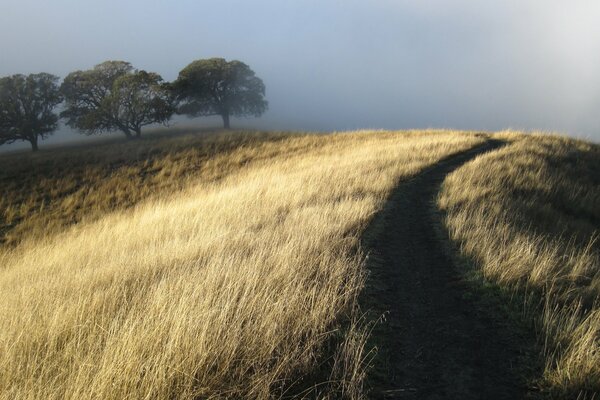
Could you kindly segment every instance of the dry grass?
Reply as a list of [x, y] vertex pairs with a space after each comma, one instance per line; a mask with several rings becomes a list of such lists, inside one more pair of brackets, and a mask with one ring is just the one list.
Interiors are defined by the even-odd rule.
[[15, 246], [25, 238], [30, 240], [46, 236], [48, 232], [55, 232], [75, 223], [94, 220], [109, 212], [129, 207], [158, 193], [173, 192], [189, 186], [190, 182], [200, 180], [206, 182], [219, 180], [225, 175], [241, 168], [249, 161], [303, 150], [315, 144], [308, 140], [291, 142], [286, 146], [279, 146], [278, 141], [303, 135], [277, 133], [217, 132], [187, 133], [183, 131], [175, 135], [160, 131], [153, 136], [149, 135], [137, 141], [109, 141], [44, 151], [39, 153], [9, 154], [0, 157], [0, 186], [2, 190], [0, 201], [0, 244]]
[[[296, 395], [298, 388], [314, 388], [305, 395], [341, 398], [361, 398], [364, 369], [364, 332], [351, 323], [365, 272], [359, 246], [360, 235], [398, 181], [411, 176], [449, 154], [468, 148], [483, 140], [471, 135], [448, 132], [362, 132], [324, 136], [302, 136], [244, 146], [197, 164], [200, 173], [183, 174], [185, 186], [174, 173], [127, 185], [129, 194], [107, 203], [101, 198], [92, 202], [101, 206], [89, 214], [61, 203], [70, 195], [52, 194], [49, 208], [57, 211], [57, 224], [45, 229], [39, 227], [47, 218], [22, 211], [20, 220], [32, 222], [15, 237], [28, 238], [28, 233], [39, 232], [0, 256], [0, 287], [0, 399], [276, 398]], [[77, 203], [86, 208], [87, 195], [112, 196], [105, 188], [117, 188], [128, 179], [117, 174], [94, 173], [76, 189], [84, 191]], [[30, 183], [41, 196], [64, 184], [56, 174], [46, 184]], [[130, 193], [151, 181], [149, 192], [139, 196]], [[91, 219], [64, 230], [71, 213], [76, 220]], [[187, 167], [187, 162], [164, 164], [157, 160], [148, 164]], [[167, 150], [160, 160], [172, 160], [173, 154]], [[93, 185], [107, 185], [91, 191]]]
[[485, 277], [527, 300], [526, 315], [535, 321], [544, 339], [546, 366], [541, 387], [552, 397], [580, 399], [591, 398], [600, 391], [600, 249], [598, 241], [600, 230], [600, 146], [556, 136], [538, 134], [529, 136], [511, 133], [497, 135], [511, 142], [500, 150], [480, 157], [456, 171], [446, 179], [437, 203], [446, 213], [446, 222], [452, 237], [459, 242], [464, 254], [473, 259]]

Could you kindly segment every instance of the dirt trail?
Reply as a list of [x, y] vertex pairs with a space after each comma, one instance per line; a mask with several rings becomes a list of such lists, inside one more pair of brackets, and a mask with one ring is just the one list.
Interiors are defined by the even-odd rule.
[[369, 398], [380, 399], [519, 399], [527, 396], [523, 377], [525, 338], [521, 337], [493, 306], [484, 304], [461, 278], [448, 254], [447, 248], [439, 232], [439, 217], [435, 213], [435, 197], [445, 176], [464, 163], [489, 150], [499, 147], [502, 143], [490, 141], [482, 146], [446, 159], [396, 189], [386, 207], [369, 228], [365, 241], [369, 254], [368, 266], [370, 273], [362, 304], [375, 315], [385, 314], [385, 321], [377, 325], [372, 335], [372, 344], [379, 348], [370, 379], [371, 390]]

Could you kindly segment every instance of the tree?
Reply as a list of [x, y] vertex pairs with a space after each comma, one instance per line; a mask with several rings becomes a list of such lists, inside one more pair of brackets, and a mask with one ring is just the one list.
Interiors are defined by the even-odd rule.
[[160, 75], [142, 70], [134, 70], [130, 63], [119, 61], [107, 61], [89, 70], [72, 72], [64, 80], [61, 89], [66, 101], [66, 110], [61, 113], [61, 117], [66, 118], [68, 125], [87, 134], [91, 134], [121, 130], [127, 138], [140, 137], [142, 126], [158, 123], [166, 124], [170, 119], [175, 109], [170, 93]]
[[230, 128], [230, 116], [252, 116], [259, 117], [268, 109], [268, 102], [264, 99], [265, 93], [265, 86], [261, 79], [256, 76], [249, 66], [240, 61], [234, 60], [229, 62], [221, 58], [212, 58], [213, 59], [198, 60], [191, 63], [181, 71], [173, 86], [177, 98], [181, 103], [178, 112], [192, 117], [218, 115], [222, 116], [225, 129]]
[[58, 77], [47, 73], [39, 73], [26, 76], [19, 74], [6, 77], [0, 79], [0, 144], [9, 143], [21, 140], [30, 142], [33, 151], [38, 151], [38, 138], [44, 139], [53, 133], [58, 128], [58, 117], [53, 111], [56, 106], [63, 101], [58, 88]]

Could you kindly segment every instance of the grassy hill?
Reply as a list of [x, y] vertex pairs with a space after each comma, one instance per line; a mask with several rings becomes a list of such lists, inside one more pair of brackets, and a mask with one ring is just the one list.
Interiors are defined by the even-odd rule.
[[[305, 385], [321, 395], [360, 397], [365, 354], [362, 347], [364, 332], [352, 322], [365, 275], [358, 240], [370, 218], [381, 208], [392, 187], [449, 154], [469, 148], [484, 139], [473, 135], [449, 132], [358, 132], [326, 136], [244, 134], [204, 137], [189, 136], [132, 143], [31, 156], [19, 163], [4, 159], [3, 176], [7, 194], [3, 203], [5, 248], [0, 275], [0, 391], [2, 398], [130, 398], [279, 397]], [[322, 382], [300, 382], [318, 369], [329, 370]], [[324, 351], [333, 339], [337, 344], [334, 351]]]
[[[162, 135], [129, 142], [115, 142], [46, 151], [39, 154], [8, 154], [0, 157], [0, 348], [0, 399], [279, 398], [368, 398], [365, 382], [370, 364], [378, 362], [366, 341], [372, 325], [364, 319], [359, 299], [368, 276], [361, 239], [376, 214], [381, 213], [393, 190], [449, 156], [483, 144], [490, 135], [448, 131], [362, 132], [323, 135], [245, 132]], [[494, 284], [517, 299], [528, 298], [523, 316], [536, 323], [545, 346], [546, 371], [536, 384], [552, 395], [589, 394], [600, 387], [598, 289], [599, 147], [564, 138], [503, 133], [493, 136], [507, 145], [465, 164], [445, 180], [438, 199], [448, 230], [483, 285]]]
[[600, 245], [598, 241], [600, 232], [600, 146], [563, 137], [546, 135], [524, 135], [508, 132], [496, 136], [507, 141], [507, 146], [481, 157], [457, 170], [446, 179], [438, 199], [439, 206], [446, 213], [446, 223], [453, 239], [457, 241], [463, 253], [475, 266], [475, 270], [485, 282], [495, 284], [521, 304], [524, 313], [535, 325], [543, 344], [545, 370], [538, 384], [550, 397], [569, 398], [594, 398], [600, 391]]

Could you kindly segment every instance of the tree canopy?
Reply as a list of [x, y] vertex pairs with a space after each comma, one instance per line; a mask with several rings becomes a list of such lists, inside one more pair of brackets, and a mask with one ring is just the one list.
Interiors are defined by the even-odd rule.
[[235, 60], [229, 62], [222, 58], [212, 58], [192, 62], [180, 72], [178, 78], [172, 86], [180, 103], [178, 112], [192, 117], [201, 116], [220, 115], [223, 119], [225, 129], [230, 127], [230, 116], [253, 116], [257, 117], [263, 114], [268, 108], [268, 103], [265, 99], [265, 85], [245, 63]]
[[0, 78], [0, 144], [11, 143], [17, 141], [30, 141], [33, 151], [38, 151], [38, 138], [43, 139], [52, 134], [58, 126], [58, 116], [52, 111], [62, 100], [58, 85], [58, 77], [47, 73], [25, 75], [19, 74]]
[[173, 102], [170, 93], [159, 74], [150, 72], [135, 70], [130, 63], [122, 61], [106, 61], [89, 70], [72, 72], [65, 79], [61, 87], [66, 101], [66, 110], [61, 113], [61, 117], [66, 118], [68, 125], [87, 134], [91, 134], [121, 130], [128, 138], [141, 136], [141, 127], [155, 123], [167, 123], [174, 112]]

